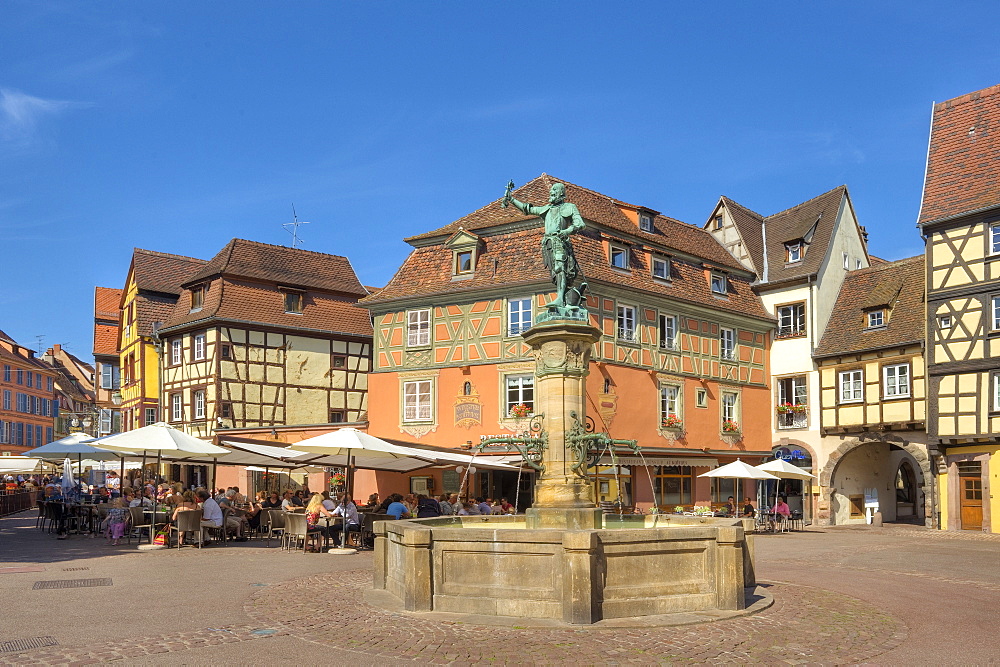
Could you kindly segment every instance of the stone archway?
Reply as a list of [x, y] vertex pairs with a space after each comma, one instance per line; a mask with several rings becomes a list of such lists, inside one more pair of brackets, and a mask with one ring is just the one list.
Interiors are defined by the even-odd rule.
[[[819, 461], [816, 447], [798, 439], [783, 436], [772, 441], [772, 451], [777, 448], [781, 447], [804, 450], [808, 454], [810, 462], [810, 468], [802, 468], [813, 474], [817, 474], [817, 468]], [[804, 489], [802, 496], [802, 509], [806, 523], [815, 524], [818, 512], [816, 496]]]
[[[911, 456], [919, 467], [923, 480], [924, 523], [926, 527], [934, 527], [935, 506], [934, 481], [932, 474], [931, 460], [925, 444], [910, 442], [895, 434], [878, 432], [863, 432], [855, 438], [841, 443], [829, 456], [819, 475], [818, 481], [821, 501], [826, 507], [832, 507], [832, 481], [838, 465], [847, 454], [865, 445], [879, 442], [897, 446]], [[817, 525], [832, 525], [832, 520], [828, 512], [818, 518]]]

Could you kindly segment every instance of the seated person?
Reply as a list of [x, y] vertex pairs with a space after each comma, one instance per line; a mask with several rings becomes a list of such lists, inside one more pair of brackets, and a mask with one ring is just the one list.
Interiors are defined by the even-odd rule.
[[423, 518], [438, 517], [442, 515], [441, 508], [437, 500], [432, 497], [429, 497], [422, 494], [417, 494], [417, 518]]
[[[347, 492], [339, 494], [338, 502], [332, 512], [332, 516], [341, 517], [346, 516], [347, 522], [347, 531], [359, 531], [361, 522], [359, 513], [355, 504], [348, 496]], [[330, 525], [330, 534], [335, 544], [340, 542], [340, 537], [344, 527], [344, 522], [342, 519]]]
[[319, 525], [319, 520], [321, 516], [331, 517], [334, 515], [323, 506], [323, 498], [321, 494], [315, 493], [311, 498], [306, 508], [305, 512], [307, 524], [307, 531], [310, 533], [320, 533], [326, 541], [330, 534], [328, 527]]
[[477, 497], [476, 500], [480, 515], [492, 515], [492, 507], [491, 503], [487, 501], [484, 497]]
[[755, 516], [756, 512], [750, 497], [746, 497], [742, 511], [742, 516], [745, 517], [751, 518]]
[[737, 506], [735, 500], [733, 496], [729, 496], [726, 504], [724, 508], [724, 512], [729, 516], [732, 517], [737, 515]]
[[385, 513], [391, 515], [394, 519], [409, 518], [411, 516], [409, 511], [402, 501], [403, 499], [402, 495], [397, 493], [398, 494], [393, 494], [388, 498], [389, 504], [386, 509]]
[[510, 503], [506, 497], [502, 497], [499, 506], [503, 514], [511, 514], [515, 513], [515, 507]]
[[286, 511], [296, 511], [301, 505], [296, 502], [297, 498], [289, 488], [284, 494], [284, 497], [281, 503], [281, 508]]
[[282, 501], [277, 491], [273, 491], [267, 495], [266, 499], [261, 502], [262, 509], [282, 509]]
[[780, 495], [777, 502], [774, 507], [773, 512], [776, 514], [782, 516], [785, 520], [791, 515], [791, 511], [789, 507], [786, 502], [786, 498]]
[[363, 507], [370, 510], [379, 507], [379, 493], [373, 493], [369, 496], [367, 504]]
[[330, 498], [330, 493], [327, 491], [320, 492], [323, 497], [323, 505], [328, 511], [332, 511], [336, 508], [338, 504]]
[[[230, 513], [227, 519], [226, 524], [227, 530], [236, 536], [237, 541], [246, 541], [244, 534], [244, 524], [247, 522], [242, 513], [238, 514]], [[217, 502], [221, 507], [231, 510], [235, 509], [235, 504], [234, 500], [237, 493], [233, 487], [226, 491], [222, 500]]]

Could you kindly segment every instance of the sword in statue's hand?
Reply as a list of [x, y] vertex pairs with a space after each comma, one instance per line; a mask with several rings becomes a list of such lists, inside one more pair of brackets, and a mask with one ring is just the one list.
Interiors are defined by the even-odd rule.
[[512, 199], [512, 192], [514, 188], [514, 181], [510, 180], [506, 187], [505, 194], [502, 201], [502, 207], [507, 208], [510, 203]]

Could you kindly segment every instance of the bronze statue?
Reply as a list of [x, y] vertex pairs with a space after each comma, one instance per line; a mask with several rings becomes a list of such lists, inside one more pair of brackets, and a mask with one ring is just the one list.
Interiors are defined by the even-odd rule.
[[581, 314], [585, 281], [575, 288], [574, 284], [578, 277], [582, 278], [569, 236], [584, 229], [585, 224], [576, 205], [565, 201], [565, 186], [561, 183], [555, 183], [550, 187], [549, 204], [537, 206], [519, 201], [512, 196], [514, 182], [509, 181], [502, 204], [505, 209], [510, 203], [526, 214], [542, 217], [544, 221], [544, 233], [542, 239], [542, 252], [545, 266], [549, 269], [557, 294], [556, 300], [547, 306], [558, 315], [581, 319], [586, 319], [585, 311]]

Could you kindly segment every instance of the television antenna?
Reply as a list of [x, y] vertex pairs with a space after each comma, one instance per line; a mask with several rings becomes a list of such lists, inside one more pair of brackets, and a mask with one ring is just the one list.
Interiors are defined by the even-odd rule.
[[37, 341], [37, 353], [40, 354], [42, 353], [42, 343], [43, 339], [47, 336], [43, 335], [35, 335], [35, 337]]
[[289, 223], [283, 223], [282, 227], [292, 235], [292, 242], [291, 247], [295, 248], [305, 242], [298, 236], [298, 226], [305, 224], [311, 224], [307, 221], [299, 221], [295, 210], [294, 203], [292, 205], [293, 221]]

